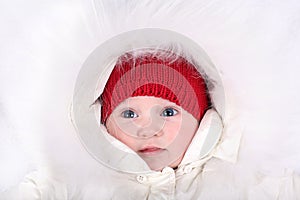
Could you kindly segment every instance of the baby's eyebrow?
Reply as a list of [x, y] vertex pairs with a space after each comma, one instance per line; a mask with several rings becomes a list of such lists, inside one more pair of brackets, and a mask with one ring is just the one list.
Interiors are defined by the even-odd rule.
[[124, 111], [129, 110], [136, 112], [136, 109], [133, 108], [129, 106], [121, 106], [117, 109], [120, 111]]
[[182, 108], [178, 105], [170, 102], [162, 105], [163, 108], [170, 107], [179, 109]]

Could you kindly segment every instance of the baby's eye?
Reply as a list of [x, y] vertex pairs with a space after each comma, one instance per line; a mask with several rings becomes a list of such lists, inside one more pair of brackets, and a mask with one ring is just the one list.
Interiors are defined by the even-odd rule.
[[121, 115], [123, 116], [121, 117], [128, 118], [135, 118], [139, 116], [134, 112], [131, 110], [126, 110], [124, 111], [123, 111]]
[[168, 117], [170, 117], [175, 115], [179, 112], [178, 111], [172, 108], [167, 108], [162, 112], [161, 116]]

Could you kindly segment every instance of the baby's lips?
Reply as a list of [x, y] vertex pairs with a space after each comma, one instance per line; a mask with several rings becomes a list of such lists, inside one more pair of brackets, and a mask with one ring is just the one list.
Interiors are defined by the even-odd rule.
[[162, 148], [151, 146], [147, 147], [146, 147], [139, 150], [139, 152], [143, 153], [144, 152], [152, 152], [160, 150]]
[[154, 156], [162, 152], [163, 150], [164, 152], [164, 149], [154, 146], [148, 146], [146, 147], [145, 147], [139, 150], [138, 153], [144, 156]]

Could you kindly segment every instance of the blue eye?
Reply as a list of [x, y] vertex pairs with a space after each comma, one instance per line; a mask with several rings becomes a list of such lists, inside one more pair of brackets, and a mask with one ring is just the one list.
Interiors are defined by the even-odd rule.
[[168, 117], [170, 117], [175, 115], [179, 112], [178, 111], [172, 108], [167, 108], [162, 112], [161, 116]]
[[127, 118], [135, 118], [139, 116], [134, 112], [131, 110], [124, 110], [126, 111], [122, 112], [121, 116], [122, 114], [122, 117]]

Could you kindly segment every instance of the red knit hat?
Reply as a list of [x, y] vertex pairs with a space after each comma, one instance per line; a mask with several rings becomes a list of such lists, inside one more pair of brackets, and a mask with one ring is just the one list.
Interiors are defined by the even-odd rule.
[[199, 121], [200, 121], [209, 105], [209, 97], [207, 93], [207, 88], [204, 80], [199, 72], [192, 64], [182, 57], [168, 51], [148, 49], [149, 50], [140, 50], [127, 53], [121, 56], [118, 60], [107, 82], [103, 92], [100, 97], [102, 103], [101, 116], [101, 122], [104, 124], [112, 112], [118, 105], [129, 97], [142, 96], [150, 96], [162, 98], [174, 103], [180, 106], [195, 117]]

